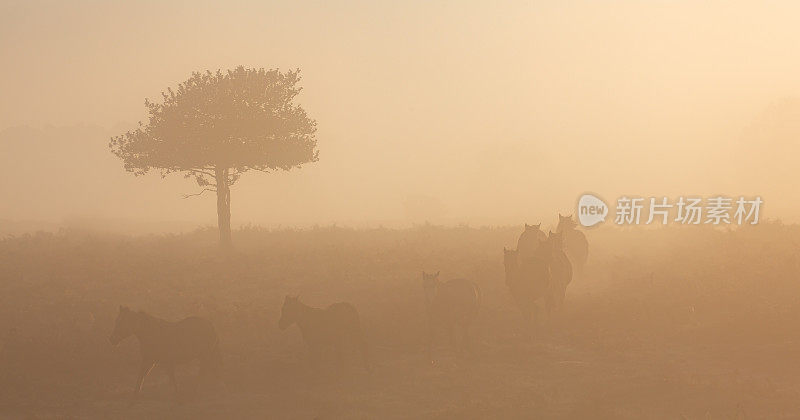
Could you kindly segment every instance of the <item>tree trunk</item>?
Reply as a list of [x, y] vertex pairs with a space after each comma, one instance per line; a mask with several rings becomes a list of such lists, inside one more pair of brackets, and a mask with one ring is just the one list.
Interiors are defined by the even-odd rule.
[[232, 246], [230, 216], [230, 187], [228, 183], [228, 168], [215, 168], [217, 200], [218, 226], [220, 243], [221, 248], [229, 248]]

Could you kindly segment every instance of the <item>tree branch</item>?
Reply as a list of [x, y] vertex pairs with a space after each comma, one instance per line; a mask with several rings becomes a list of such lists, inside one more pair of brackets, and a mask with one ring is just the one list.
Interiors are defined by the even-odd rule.
[[183, 195], [183, 199], [190, 198], [188, 197], [198, 196], [202, 194], [207, 191], [217, 192], [216, 191], [216, 189], [206, 188], [203, 189], [203, 190], [197, 193], [193, 194], [185, 194]]
[[216, 175], [212, 172], [206, 171], [207, 170], [195, 169], [189, 169], [186, 171], [196, 173], [200, 173], [213, 177]]

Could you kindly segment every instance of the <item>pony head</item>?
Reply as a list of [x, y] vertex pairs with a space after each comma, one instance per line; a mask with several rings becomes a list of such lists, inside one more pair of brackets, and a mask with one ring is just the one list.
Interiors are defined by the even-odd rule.
[[526, 223], [525, 226], [525, 231], [527, 231], [531, 230], [536, 231], [541, 230], [541, 222], [538, 224], [533, 225], [535, 224], [530, 225]]
[[554, 232], [550, 231], [548, 237], [548, 242], [552, 245], [553, 250], [564, 250], [563, 239], [563, 232]]
[[559, 222], [556, 231], [558, 232], [562, 232], [565, 230], [569, 230], [573, 229], [577, 226], [577, 222], [574, 220], [572, 215], [562, 216], [559, 212]]
[[433, 273], [429, 274], [423, 271], [422, 274], [422, 284], [425, 295], [426, 301], [429, 305], [432, 302], [437, 292], [438, 288], [440, 284], [439, 276], [440, 272]]
[[118, 345], [119, 343], [133, 334], [139, 318], [135, 312], [130, 310], [128, 307], [120, 305], [118, 315], [115, 322], [115, 327], [109, 339], [112, 345]]

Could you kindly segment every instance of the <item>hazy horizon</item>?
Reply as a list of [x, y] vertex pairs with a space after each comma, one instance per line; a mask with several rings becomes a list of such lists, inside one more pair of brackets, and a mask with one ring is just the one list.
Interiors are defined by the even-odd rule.
[[108, 139], [145, 118], [144, 98], [160, 99], [160, 92], [187, 79], [192, 72], [245, 66], [301, 70], [303, 89], [298, 101], [318, 123], [320, 161], [286, 173], [246, 173], [232, 191], [232, 223], [275, 226], [411, 224], [423, 222], [482, 225], [552, 222], [558, 211], [571, 214], [579, 193], [593, 191], [612, 201], [623, 194], [676, 197], [682, 195], [761, 195], [765, 201], [763, 216], [796, 223], [799, 204], [786, 180], [798, 149], [800, 102], [800, 35], [793, 25], [800, 6], [788, 2], [757, 6], [743, 2], [719, 4], [617, 2], [613, 8], [590, 2], [552, 5], [505, 2], [499, 4], [414, 2], [394, 5], [373, 2], [315, 3], [315, 7], [248, 2], [219, 6], [203, 2], [191, 8], [153, 2], [137, 5], [94, 2], [6, 2], [0, 14], [1, 91], [5, 94], [0, 109], [0, 193], [13, 199], [0, 202], [0, 219], [58, 222], [77, 218], [215, 224], [214, 196], [181, 198], [200, 189], [180, 176], [133, 178], [107, 149]]

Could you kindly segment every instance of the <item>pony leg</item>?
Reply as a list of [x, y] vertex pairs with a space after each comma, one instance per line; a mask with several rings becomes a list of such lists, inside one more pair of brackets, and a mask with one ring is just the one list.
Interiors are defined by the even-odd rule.
[[308, 348], [308, 354], [307, 358], [308, 362], [308, 366], [314, 375], [319, 375], [321, 371], [322, 367], [323, 352], [319, 344], [315, 344], [313, 345], [309, 344], [307, 348]]
[[223, 385], [221, 381], [221, 358], [216, 350], [212, 353], [201, 358], [197, 379], [190, 389], [190, 394], [191, 398], [196, 398], [201, 384], [205, 387], [218, 384]]
[[356, 339], [359, 347], [363, 362], [365, 367], [368, 372], [372, 372], [372, 370], [369, 359], [370, 359], [369, 355], [368, 346], [367, 342], [362, 332], [358, 332]]
[[465, 322], [464, 326], [463, 341], [462, 340], [464, 350], [467, 354], [471, 354], [471, 349], [469, 333], [469, 324]]
[[218, 344], [215, 342], [208, 353], [200, 359], [200, 365], [199, 374], [192, 393], [193, 397], [197, 393], [197, 389], [202, 381], [210, 385], [220, 385], [224, 390], [224, 383], [222, 379], [222, 359]]
[[344, 338], [347, 337], [343, 337], [336, 341], [333, 347], [333, 350], [336, 361], [336, 368], [339, 373], [344, 369], [345, 365], [345, 360], [344, 355], [345, 345], [347, 344]]
[[147, 362], [143, 361], [140, 367], [140, 369], [136, 384], [134, 389], [134, 393], [132, 399], [133, 401], [137, 400], [140, 392], [143, 385], [144, 380], [151, 370], [155, 365], [154, 362], [147, 361]]
[[434, 328], [431, 321], [429, 324], [427, 338], [427, 357], [431, 365], [435, 364], [432, 353], [433, 342], [434, 338]]
[[528, 330], [531, 330], [535, 325], [535, 305], [532, 305], [523, 307], [523, 319]]
[[450, 342], [451, 347], [457, 352], [459, 351], [459, 346], [456, 338], [455, 329], [455, 323], [451, 323], [447, 328], [448, 328], [448, 334]]
[[175, 374], [175, 368], [173, 364], [170, 364], [166, 366], [167, 373], [173, 386], [176, 397], [176, 399], [179, 395], [178, 387]]
[[336, 344], [335, 350], [336, 354], [337, 362], [340, 366], [343, 366], [345, 361], [344, 358], [344, 343], [341, 343], [341, 342]]

